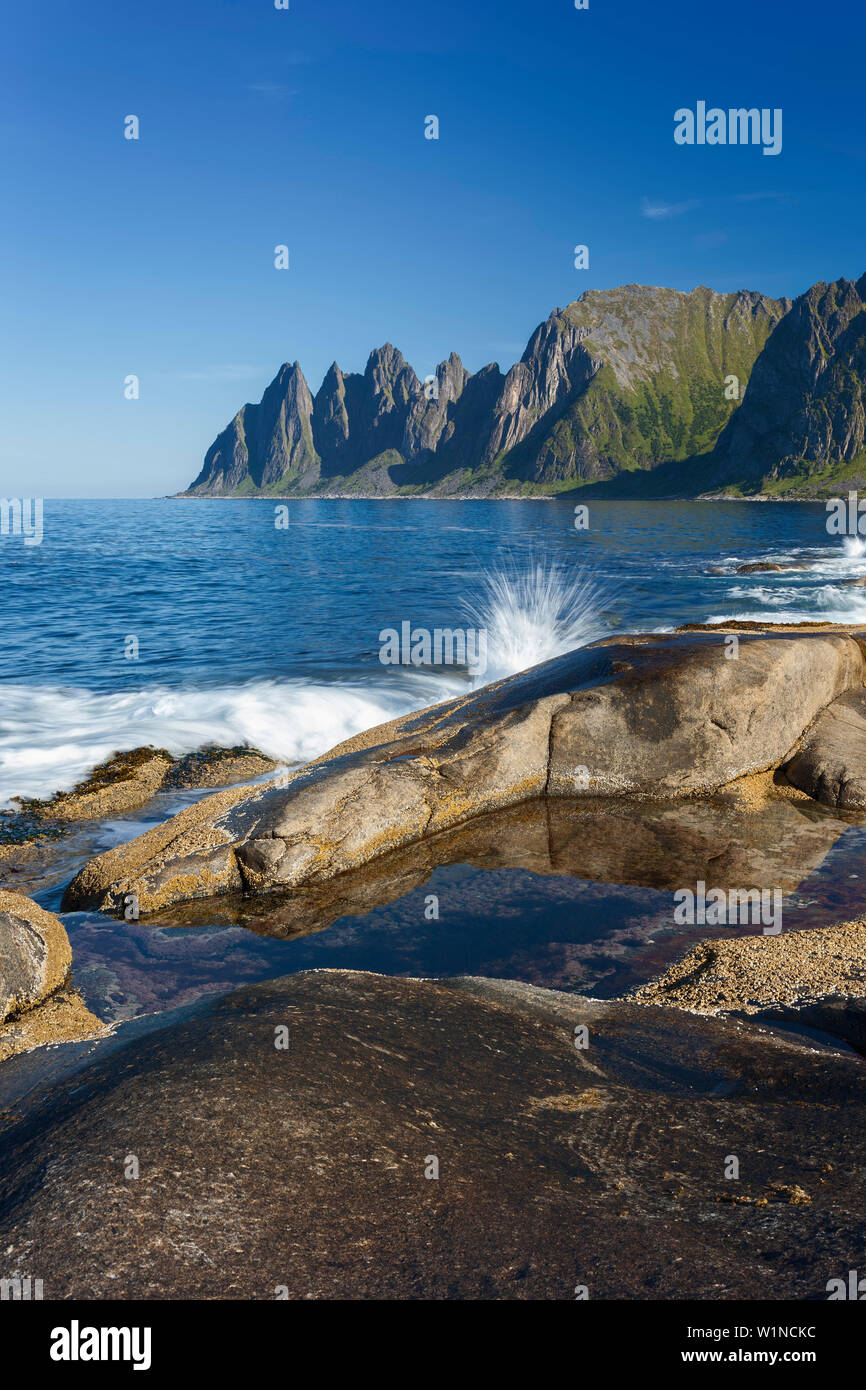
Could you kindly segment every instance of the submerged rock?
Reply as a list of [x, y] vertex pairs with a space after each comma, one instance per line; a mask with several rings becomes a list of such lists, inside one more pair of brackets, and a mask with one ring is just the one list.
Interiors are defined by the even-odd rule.
[[788, 561], [778, 562], [761, 561], [739, 564], [734, 571], [739, 574], [747, 574], [767, 572], [778, 572], [794, 570], [799, 571], [807, 568], [803, 563], [796, 561]]
[[617, 797], [661, 801], [708, 795], [735, 780], [783, 765], [817, 714], [844, 692], [863, 687], [863, 657], [860, 644], [847, 630], [838, 629], [740, 632], [735, 660], [725, 630], [610, 639], [353, 738], [298, 772], [262, 787], [233, 789], [188, 808], [170, 821], [88, 863], [75, 877], [64, 898], [64, 908], [117, 908], [132, 893], [144, 913], [173, 903], [228, 892], [277, 892], [321, 882], [476, 817], [538, 797]]
[[[574, 1299], [579, 1288], [598, 1298], [824, 1298], [828, 1275], [849, 1269], [861, 1244], [866, 1177], [857, 1156], [866, 1137], [862, 1061], [845, 1050], [779, 1035], [755, 1024], [559, 994], [511, 982], [467, 979], [437, 982], [324, 970], [260, 984], [191, 1011], [147, 1035], [96, 1043], [92, 1063], [21, 1106], [4, 1130], [0, 1164], [0, 1276], [22, 1269], [44, 1279], [45, 1298], [288, 1298]], [[739, 1180], [726, 1179], [726, 1154], [740, 1156]]]

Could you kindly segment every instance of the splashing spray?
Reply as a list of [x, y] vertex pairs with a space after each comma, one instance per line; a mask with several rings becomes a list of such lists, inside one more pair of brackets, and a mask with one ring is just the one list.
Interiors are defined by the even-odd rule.
[[487, 628], [488, 663], [485, 675], [476, 684], [491, 683], [599, 639], [608, 629], [600, 614], [606, 600], [601, 587], [584, 572], [566, 572], [562, 566], [534, 563], [521, 573], [502, 568], [485, 575], [479, 595], [466, 599], [465, 608], [476, 626]]

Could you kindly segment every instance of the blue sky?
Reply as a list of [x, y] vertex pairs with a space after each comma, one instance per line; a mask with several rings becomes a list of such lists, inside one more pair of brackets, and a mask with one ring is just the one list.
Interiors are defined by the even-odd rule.
[[[272, 0], [114, 0], [5, 2], [0, 115], [0, 156], [3, 168], [0, 495], [154, 496], [188, 485], [209, 443], [245, 400], [257, 400], [282, 361], [299, 359], [314, 393], [331, 361], [361, 371], [371, 347], [393, 341], [422, 377], [453, 349], [473, 371], [492, 359], [510, 366], [538, 322], [583, 291], [631, 282], [796, 295], [815, 281], [866, 271], [866, 145], [862, 75], [866, 21], [855, 3], [751, 0], [700, 8], [691, 0], [592, 0], [583, 12], [569, 0], [439, 0], [435, 5], [394, 0], [292, 0], [289, 11], [275, 11]], [[753, 147], [679, 147], [673, 141], [675, 109], [708, 105], [783, 108], [783, 150], [776, 158]], [[274, 270], [273, 249], [282, 242], [290, 247], [290, 270]], [[574, 269], [572, 247], [589, 245], [590, 269]], [[123, 139], [124, 116], [140, 117], [140, 140]], [[140, 400], [124, 400], [124, 377], [140, 377]], [[440, 140], [424, 140], [424, 117], [439, 116]]]

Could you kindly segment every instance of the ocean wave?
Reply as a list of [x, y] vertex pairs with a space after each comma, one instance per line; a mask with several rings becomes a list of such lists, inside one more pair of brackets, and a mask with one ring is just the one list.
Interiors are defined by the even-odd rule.
[[424, 673], [400, 672], [390, 679], [384, 674], [369, 683], [321, 683], [290, 679], [254, 681], [236, 686], [160, 688], [105, 694], [77, 688], [0, 685], [0, 805], [15, 796], [46, 797], [59, 790], [68, 790], [114, 752], [152, 744], [178, 756], [207, 745], [254, 746], [285, 765], [303, 763], [353, 735], [399, 715], [442, 700], [467, 687], [463, 681]]
[[[164, 748], [177, 757], [206, 745], [258, 747], [281, 764], [297, 766], [371, 727], [526, 669], [603, 637], [610, 629], [608, 606], [616, 580], [599, 581], [585, 572], [521, 557], [522, 563], [481, 575], [473, 592], [471, 572], [465, 576], [464, 615], [468, 623], [487, 632], [487, 666], [473, 677], [459, 668], [363, 667], [341, 678], [318, 673], [213, 685], [193, 680], [182, 686], [155, 686], [107, 693], [61, 685], [0, 684], [0, 805], [17, 796], [45, 797], [70, 788], [115, 752], [148, 745]], [[864, 560], [856, 546], [840, 546], [809, 557], [815, 568], [795, 576], [793, 572], [729, 579], [724, 608], [704, 621], [800, 622], [813, 620], [866, 625], [866, 590], [839, 582], [864, 571]]]
[[487, 631], [488, 658], [486, 670], [476, 684], [489, 683], [546, 661], [598, 639], [609, 630], [601, 613], [610, 597], [606, 587], [582, 571], [567, 571], [561, 566], [532, 562], [526, 568], [502, 567], [485, 575], [477, 592], [467, 597], [464, 607], [470, 622]]
[[763, 583], [756, 585], [737, 585], [730, 588], [726, 594], [733, 602], [729, 611], [709, 617], [707, 622], [720, 622], [730, 619], [742, 621], [806, 622], [810, 621], [835, 622], [842, 624], [866, 624], [866, 588], [828, 583], [817, 586], [813, 584], [795, 586], [790, 583], [774, 586]]
[[858, 537], [843, 537], [841, 544], [814, 546], [798, 545], [790, 548], [766, 549], [757, 554], [753, 553], [742, 555], [729, 554], [719, 559], [708, 559], [708, 563], [723, 571], [725, 575], [735, 576], [738, 566], [758, 561], [778, 564], [785, 567], [793, 565], [799, 569], [778, 573], [760, 573], [760, 583], [788, 582], [792, 574], [802, 573], [805, 580], [813, 583], [822, 579], [859, 577], [866, 571], [866, 540]]
[[[207, 745], [256, 747], [282, 764], [298, 765], [317, 757], [342, 741], [386, 721], [465, 692], [473, 685], [468, 672], [457, 668], [415, 669], [399, 666], [351, 680], [266, 679], [221, 686], [158, 687], [104, 694], [76, 687], [0, 685], [0, 805], [17, 796], [48, 797], [81, 781], [95, 766], [117, 752], [151, 744], [178, 756]], [[525, 573], [495, 572], [486, 578], [476, 598], [466, 603], [467, 615], [487, 632], [487, 666], [473, 681], [476, 687], [515, 673], [592, 640], [605, 629], [597, 613], [602, 590], [581, 575], [566, 575], [560, 568], [535, 565]]]

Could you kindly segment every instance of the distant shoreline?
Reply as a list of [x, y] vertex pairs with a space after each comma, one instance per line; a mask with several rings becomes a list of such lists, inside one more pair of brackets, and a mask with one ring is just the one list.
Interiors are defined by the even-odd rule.
[[[151, 500], [177, 500], [241, 502], [294, 502], [312, 500], [382, 501], [485, 502], [552, 502], [563, 501], [580, 505], [579, 493], [561, 494], [493, 494], [481, 496], [476, 494], [445, 496], [434, 494], [356, 494], [333, 493], [317, 494], [253, 494], [242, 496], [219, 494], [194, 494], [180, 493], [166, 495]], [[602, 502], [631, 503], [709, 502], [780, 503], [807, 503], [822, 504], [829, 499], [822, 497], [777, 496], [766, 494], [736, 497], [719, 494], [692, 496], [646, 497], [587, 497], [584, 504]]]

